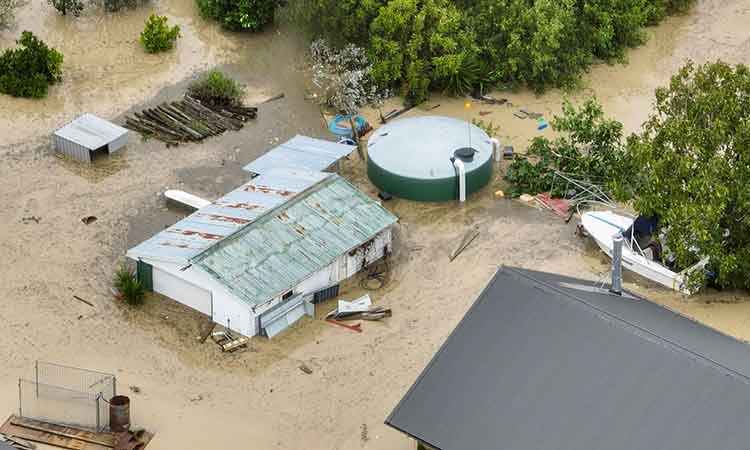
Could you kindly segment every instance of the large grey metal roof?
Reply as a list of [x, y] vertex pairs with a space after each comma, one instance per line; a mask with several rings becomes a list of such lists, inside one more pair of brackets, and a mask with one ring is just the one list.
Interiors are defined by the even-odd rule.
[[57, 130], [54, 134], [69, 141], [74, 142], [90, 150], [96, 150], [109, 143], [128, 133], [128, 130], [96, 116], [88, 113], [77, 118], [63, 127]]
[[254, 221], [233, 235], [192, 258], [191, 262], [207, 272], [223, 284], [239, 298], [253, 305], [264, 303], [290, 289], [317, 271], [331, 264], [336, 258], [365, 243], [396, 222], [397, 218], [372, 199], [338, 175], [332, 175], [314, 187]]
[[298, 135], [288, 141], [272, 149], [265, 154], [243, 167], [243, 170], [257, 174], [261, 174], [273, 168], [289, 168], [313, 171], [322, 171], [351, 153], [357, 147]]
[[190, 258], [237, 231], [265, 213], [280, 205], [332, 174], [289, 169], [269, 169], [266, 173], [253, 179], [159, 233], [128, 251], [127, 256], [134, 259], [147, 258], [180, 264], [187, 264]]
[[750, 382], [750, 350], [747, 345], [634, 295], [616, 296], [596, 288], [594, 283], [565, 277], [504, 267], [493, 279], [385, 422], [439, 450], [747, 450], [750, 439]]

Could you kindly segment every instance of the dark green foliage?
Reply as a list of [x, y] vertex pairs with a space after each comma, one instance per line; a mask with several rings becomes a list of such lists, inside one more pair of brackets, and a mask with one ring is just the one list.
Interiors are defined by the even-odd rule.
[[457, 66], [461, 66], [466, 53], [471, 54], [475, 48], [473, 35], [463, 27], [463, 18], [458, 9], [447, 0], [391, 0], [379, 13], [370, 26], [371, 42], [371, 58], [374, 64], [372, 77], [383, 86], [399, 88], [402, 95], [412, 102], [418, 102], [425, 98], [433, 80], [440, 78], [448, 79]]
[[48, 0], [49, 3], [63, 15], [67, 15], [68, 12], [77, 17], [81, 12], [83, 8], [83, 3], [79, 0]]
[[657, 214], [666, 232], [667, 246], [675, 253], [677, 269], [685, 269], [707, 255], [710, 259], [710, 266], [717, 274], [717, 283], [722, 286], [750, 289], [750, 69], [744, 65], [732, 66], [719, 62], [700, 66], [689, 64], [672, 77], [670, 85], [656, 90], [655, 112], [644, 125], [643, 133], [629, 139], [629, 150], [639, 168], [635, 207], [641, 214]]
[[50, 49], [45, 43], [38, 39], [30, 32], [24, 31], [17, 42], [21, 48], [7, 49], [0, 57], [0, 93], [6, 94], [18, 97], [41, 98], [47, 95], [49, 85], [61, 80], [61, 68], [63, 60], [63, 55], [54, 49]]
[[137, 306], [143, 303], [145, 296], [145, 288], [133, 270], [123, 265], [116, 271], [114, 283], [115, 288], [118, 290], [123, 300], [131, 306]]
[[618, 60], [624, 58], [625, 49], [641, 44], [645, 38], [644, 26], [657, 23], [667, 14], [686, 9], [695, 0], [342, 0], [291, 0], [288, 11], [298, 27], [306, 29], [315, 37], [325, 37], [330, 42], [341, 46], [351, 42], [369, 49], [370, 57], [375, 66], [375, 77], [382, 87], [398, 87], [401, 93], [414, 101], [424, 98], [429, 89], [440, 89], [460, 96], [472, 88], [484, 93], [493, 86], [527, 85], [538, 91], [551, 87], [576, 86], [582, 72], [597, 60]]
[[152, 53], [160, 52], [172, 49], [176, 40], [180, 35], [180, 28], [176, 25], [170, 28], [167, 23], [168, 20], [166, 16], [161, 16], [151, 15], [145, 24], [145, 27], [140, 36], [140, 41], [147, 52]]
[[191, 83], [188, 88], [188, 94], [193, 97], [206, 103], [219, 106], [235, 106], [240, 104], [244, 93], [244, 88], [235, 80], [229, 77], [222, 72], [217, 70], [212, 70], [197, 80]]
[[536, 137], [532, 142], [525, 157], [517, 157], [509, 167], [506, 173], [506, 178], [512, 185], [511, 196], [517, 196], [523, 193], [535, 194], [540, 192], [551, 191], [554, 196], [563, 195], [564, 183], [553, 183], [555, 172], [563, 172], [585, 181], [603, 185], [608, 192], [618, 198], [628, 198], [632, 195], [630, 178], [633, 171], [622, 138], [622, 123], [605, 118], [600, 105], [593, 99], [589, 99], [577, 109], [567, 100], [563, 106], [563, 116], [555, 117], [551, 122], [552, 129], [561, 132], [561, 136], [553, 141], [543, 137]]
[[198, 6], [202, 15], [207, 18], [213, 19], [218, 21], [227, 29], [235, 31], [259, 31], [269, 24], [273, 21], [278, 4], [278, 0], [197, 0]]

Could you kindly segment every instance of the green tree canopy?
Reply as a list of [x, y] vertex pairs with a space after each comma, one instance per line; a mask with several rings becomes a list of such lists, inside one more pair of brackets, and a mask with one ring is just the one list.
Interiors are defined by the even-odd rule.
[[24, 31], [17, 42], [20, 47], [6, 50], [0, 56], [0, 93], [7, 94], [18, 97], [41, 98], [47, 96], [48, 86], [60, 80], [63, 55], [54, 49], [49, 48], [45, 43], [28, 31]]
[[654, 113], [644, 125], [643, 132], [630, 138], [628, 147], [639, 169], [635, 207], [640, 213], [657, 215], [667, 232], [667, 245], [676, 255], [678, 268], [688, 267], [704, 256], [710, 257], [710, 266], [717, 274], [717, 283], [722, 286], [750, 289], [750, 70], [744, 65], [732, 66], [719, 62], [699, 66], [688, 64], [672, 77], [669, 86], [657, 89]]

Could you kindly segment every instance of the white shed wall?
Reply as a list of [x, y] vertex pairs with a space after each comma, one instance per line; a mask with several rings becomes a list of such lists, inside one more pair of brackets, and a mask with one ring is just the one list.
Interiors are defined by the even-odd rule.
[[256, 323], [256, 316], [248, 305], [228, 291], [220, 284], [203, 271], [192, 266], [182, 272], [179, 265], [144, 259], [143, 261], [153, 266], [154, 271], [159, 270], [167, 272], [183, 283], [182, 289], [174, 290], [172, 295], [166, 295], [174, 300], [189, 307], [196, 309], [192, 304], [195, 296], [190, 292], [197, 286], [211, 293], [213, 321], [245, 336], [253, 336], [257, 334]]

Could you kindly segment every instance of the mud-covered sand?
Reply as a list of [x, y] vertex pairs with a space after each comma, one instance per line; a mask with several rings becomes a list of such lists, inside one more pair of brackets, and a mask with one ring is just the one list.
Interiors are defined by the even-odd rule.
[[[494, 199], [493, 191], [504, 188], [499, 170], [490, 187], [472, 197], [465, 206], [424, 204], [395, 200], [386, 205], [401, 217], [388, 285], [372, 294], [376, 304], [391, 306], [395, 315], [383, 323], [365, 323], [361, 335], [307, 317], [275, 340], [253, 339], [250, 351], [223, 355], [214, 344], [195, 341], [204, 319], [174, 302], [151, 296], [142, 309], [132, 310], [114, 303], [109, 292], [111, 275], [128, 247], [175, 221], [181, 213], [166, 209], [160, 192], [175, 186], [212, 199], [245, 180], [240, 167], [281, 140], [299, 133], [326, 136], [316, 107], [304, 101], [300, 47], [284, 28], [253, 37], [227, 34], [198, 18], [192, 0], [169, 0], [109, 17], [90, 9], [78, 22], [60, 18], [41, 0], [34, 0], [19, 16], [20, 28], [30, 28], [66, 54], [66, 78], [41, 102], [0, 97], [0, 274], [0, 318], [6, 330], [0, 335], [0, 414], [17, 410], [17, 377], [30, 377], [34, 360], [41, 359], [117, 373], [120, 391], [131, 396], [134, 422], [158, 433], [149, 448], [372, 449], [404, 450], [414, 448], [411, 441], [382, 422], [475, 298], [500, 263], [594, 279], [605, 278], [608, 265], [590, 242], [573, 236], [574, 225], [515, 201]], [[114, 120], [129, 109], [177, 96], [194, 72], [218, 64], [249, 85], [248, 104], [282, 91], [287, 98], [261, 107], [259, 119], [238, 133], [175, 148], [134, 138], [122, 154], [90, 169], [54, 156], [49, 147], [50, 131], [85, 110]], [[670, 19], [652, 31], [648, 44], [628, 54], [630, 65], [596, 66], [584, 79], [584, 91], [571, 94], [575, 101], [595, 93], [607, 110], [634, 131], [648, 114], [654, 89], [689, 57], [699, 62], [719, 57], [730, 62], [749, 62], [750, 10], [745, 1], [702, 0], [689, 15]], [[687, 304], [679, 296], [628, 275], [625, 286], [745, 341], [750, 338], [750, 304], [741, 293], [708, 293]], [[495, 122], [502, 140], [522, 152], [530, 138], [539, 134], [535, 122], [512, 117], [513, 108], [476, 104], [466, 112], [463, 100], [435, 96], [427, 106], [409, 113], [478, 117]], [[144, 19], [155, 10], [183, 26], [183, 36], [173, 54], [146, 56], [135, 43]], [[559, 111], [562, 92], [540, 95], [496, 92], [514, 104], [549, 116]], [[451, 264], [447, 255], [468, 226], [478, 223], [483, 231], [470, 247]], [[344, 164], [343, 174], [374, 196], [357, 156]], [[19, 29], [0, 32], [0, 47], [9, 46]], [[361, 294], [356, 282], [344, 287], [342, 297], [351, 298]], [[98, 221], [84, 226], [82, 216], [97, 215]], [[94, 309], [72, 298], [75, 294], [95, 304]], [[302, 362], [314, 371], [309, 376], [297, 368]], [[331, 301], [318, 309], [319, 315], [331, 308]], [[395, 100], [382, 108], [385, 112], [396, 107]]]

